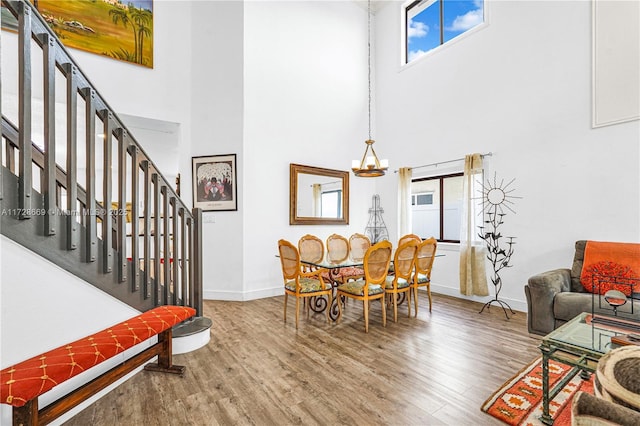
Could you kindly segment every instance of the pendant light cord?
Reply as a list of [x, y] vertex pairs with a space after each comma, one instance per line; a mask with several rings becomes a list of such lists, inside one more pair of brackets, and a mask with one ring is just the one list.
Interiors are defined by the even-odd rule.
[[371, 0], [368, 0], [368, 26], [367, 30], [368, 62], [368, 132], [369, 140], [373, 139], [372, 138], [371, 125], [371, 104], [372, 100], [371, 79]]

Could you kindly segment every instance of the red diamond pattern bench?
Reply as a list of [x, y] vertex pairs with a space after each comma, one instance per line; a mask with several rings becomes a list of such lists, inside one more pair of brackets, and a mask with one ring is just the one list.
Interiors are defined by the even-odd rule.
[[[35, 425], [48, 423], [86, 399], [145, 363], [153, 357], [158, 356], [158, 363], [145, 365], [146, 370], [183, 374], [185, 367], [173, 365], [171, 357], [171, 331], [173, 326], [195, 315], [196, 311], [192, 308], [181, 306], [160, 306], [94, 334], [36, 356], [6, 368], [0, 371], [0, 402], [13, 406], [13, 425]], [[93, 380], [40, 410], [37, 405], [38, 397], [59, 384], [158, 334], [158, 342]]]

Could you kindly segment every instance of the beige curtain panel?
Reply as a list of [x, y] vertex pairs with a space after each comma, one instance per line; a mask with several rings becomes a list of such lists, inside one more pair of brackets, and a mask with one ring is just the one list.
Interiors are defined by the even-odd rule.
[[314, 217], [321, 217], [322, 215], [321, 206], [321, 202], [322, 188], [321, 184], [312, 184], [313, 203], [314, 209]]
[[411, 191], [412, 169], [408, 167], [399, 168], [398, 175], [399, 176], [398, 185], [398, 236], [400, 236], [412, 233], [411, 208]]
[[483, 158], [481, 154], [477, 153], [465, 156], [465, 164], [463, 182], [463, 204], [460, 243], [460, 293], [469, 296], [473, 295], [482, 296], [488, 296], [488, 289], [485, 266], [486, 250], [484, 243], [478, 236], [479, 228], [483, 221], [482, 207]]

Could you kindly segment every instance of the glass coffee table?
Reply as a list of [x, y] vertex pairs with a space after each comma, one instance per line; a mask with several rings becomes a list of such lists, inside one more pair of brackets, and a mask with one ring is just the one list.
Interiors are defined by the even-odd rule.
[[[601, 317], [595, 316], [597, 320], [593, 321], [594, 316], [589, 313], [581, 313], [581, 314], [544, 337], [539, 347], [542, 353], [542, 371], [543, 413], [540, 419], [545, 425], [553, 425], [553, 420], [549, 413], [549, 403], [576, 374], [580, 373], [582, 379], [588, 380], [591, 373], [595, 372], [598, 361], [602, 356], [613, 348], [611, 338], [617, 335], [627, 333], [633, 330], [621, 328], [619, 324], [603, 324], [598, 321]], [[573, 367], [569, 374], [561, 380], [551, 390], [549, 386], [549, 360], [554, 360]], [[616, 322], [616, 318], [608, 317], [612, 322]]]

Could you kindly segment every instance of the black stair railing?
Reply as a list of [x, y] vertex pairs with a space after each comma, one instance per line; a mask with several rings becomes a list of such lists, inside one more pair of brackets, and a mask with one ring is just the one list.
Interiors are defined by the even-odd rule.
[[[140, 310], [163, 304], [177, 304], [194, 307], [198, 316], [202, 316], [202, 246], [201, 233], [202, 213], [200, 209], [189, 210], [160, 171], [84, 74], [38, 12], [30, 3], [22, 0], [2, 0], [3, 4], [17, 20], [18, 54], [17, 126], [2, 116], [2, 133], [0, 198], [3, 210], [1, 230], [6, 235]], [[32, 143], [32, 126], [34, 103], [43, 104], [43, 150]], [[36, 99], [32, 93], [34, 74], [32, 66], [39, 54], [42, 64], [42, 99]], [[56, 132], [66, 134], [65, 158], [56, 158]], [[64, 103], [66, 109], [64, 129], [58, 129], [56, 123], [56, 104]], [[56, 95], [56, 79], [65, 81], [64, 96]], [[84, 176], [79, 176], [78, 161], [84, 162]]]

